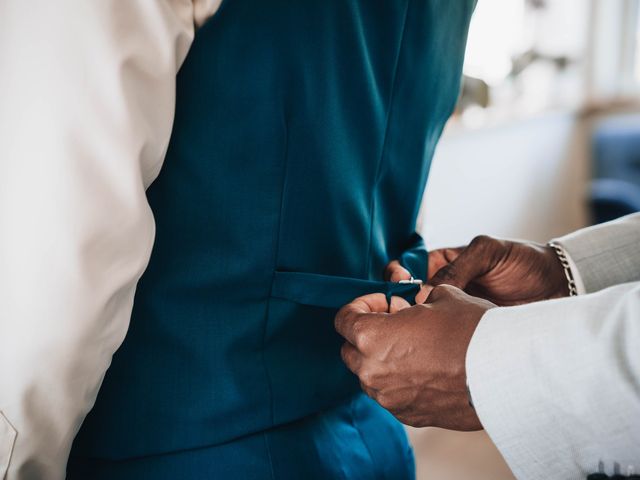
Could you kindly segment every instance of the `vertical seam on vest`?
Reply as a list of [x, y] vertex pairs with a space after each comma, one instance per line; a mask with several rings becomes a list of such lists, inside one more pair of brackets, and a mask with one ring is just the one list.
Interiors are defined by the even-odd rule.
[[267, 454], [267, 455], [269, 462], [270, 472], [270, 476], [272, 480], [275, 480], [275, 474], [272, 457], [271, 450], [267, 431], [263, 432], [263, 437]]
[[284, 148], [283, 171], [280, 195], [280, 203], [278, 217], [278, 224], [274, 246], [273, 268], [271, 283], [269, 289], [269, 295], [266, 305], [266, 309], [261, 342], [261, 358], [263, 367], [267, 381], [269, 400], [269, 420], [272, 427], [275, 423], [274, 405], [272, 379], [265, 359], [265, 349], [267, 329], [270, 318], [270, 308], [272, 297], [273, 288], [279, 254], [285, 192], [287, 186], [289, 155], [288, 156], [289, 143], [288, 122], [285, 115], [284, 122], [284, 131], [285, 135], [284, 142]]
[[270, 315], [271, 293], [273, 282], [273, 278], [272, 278], [269, 296], [266, 303], [266, 309], [261, 338], [261, 361], [263, 369], [265, 373], [269, 402], [269, 422], [270, 426], [274, 426], [274, 420], [273, 391], [272, 382], [269, 370], [266, 363], [265, 354], [265, 348], [267, 329]]
[[403, 49], [405, 38], [406, 27], [411, 0], [407, 0], [401, 35], [394, 68], [391, 86], [391, 91], [389, 99], [389, 107], [386, 118], [384, 136], [381, 154], [376, 167], [376, 171], [374, 179], [374, 185], [372, 191], [372, 197], [370, 203], [370, 209], [369, 242], [367, 254], [366, 267], [364, 274], [365, 278], [369, 278], [369, 273], [372, 261], [373, 235], [375, 219], [377, 193], [380, 174], [382, 170], [382, 165], [387, 151], [389, 128], [394, 102], [396, 82], [400, 61], [401, 54]]

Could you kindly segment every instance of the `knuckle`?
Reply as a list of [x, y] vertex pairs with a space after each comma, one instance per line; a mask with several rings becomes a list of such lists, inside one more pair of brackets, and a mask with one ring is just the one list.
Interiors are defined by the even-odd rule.
[[479, 246], [488, 244], [493, 242], [494, 240], [493, 238], [487, 235], [479, 235], [475, 237], [471, 241], [470, 245], [472, 245]]
[[451, 294], [452, 286], [445, 284], [435, 286], [430, 295], [430, 299], [435, 300], [448, 297]]
[[440, 289], [443, 295], [448, 295], [446, 296], [452, 295], [456, 290], [457, 292], [458, 288], [452, 285], [446, 284], [440, 286]]
[[384, 408], [388, 410], [393, 410], [395, 404], [390, 396], [386, 394], [380, 394], [376, 396], [376, 401]]
[[470, 244], [470, 247], [474, 247], [474, 249], [481, 250], [493, 250], [498, 247], [499, 241], [495, 238], [488, 235], [479, 235], [474, 238]]
[[345, 342], [341, 347], [340, 351], [341, 357], [344, 363], [348, 364], [350, 359], [350, 352], [347, 344]]
[[334, 323], [335, 328], [339, 331], [343, 331], [347, 330], [349, 325], [353, 325], [357, 322], [358, 314], [357, 312], [351, 309], [349, 304], [341, 309], [338, 313], [335, 318]]
[[360, 371], [359, 377], [362, 384], [367, 388], [371, 388], [375, 382], [374, 379], [375, 379], [375, 375], [368, 369], [366, 369], [361, 372]]
[[355, 345], [360, 351], [364, 352], [370, 350], [375, 340], [374, 337], [375, 336], [373, 331], [365, 325], [363, 321], [359, 321], [354, 324], [354, 329], [356, 345]]
[[340, 329], [346, 322], [349, 317], [351, 312], [350, 307], [349, 305], [345, 305], [339, 310], [334, 319], [334, 325], [336, 329]]
[[348, 309], [350, 310], [345, 311], [342, 318], [343, 318], [345, 322], [350, 324], [354, 324], [358, 322], [359, 313], [352, 309]]

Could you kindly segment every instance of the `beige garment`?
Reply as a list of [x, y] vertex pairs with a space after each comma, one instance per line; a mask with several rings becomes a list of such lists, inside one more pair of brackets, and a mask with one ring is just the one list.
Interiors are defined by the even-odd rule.
[[472, 397], [481, 422], [518, 479], [542, 479], [583, 480], [602, 465], [610, 475], [617, 464], [622, 473], [640, 472], [640, 213], [618, 221], [580, 231], [557, 240], [571, 257], [586, 291], [585, 295], [515, 307], [497, 308], [485, 313], [472, 339], [467, 356], [467, 373]]
[[34, 0], [1, 0], [0, 9], [0, 340], [0, 477], [9, 480], [62, 480], [73, 437], [93, 404], [105, 371], [128, 329], [135, 287], [148, 261], [154, 237], [154, 221], [144, 193], [160, 169], [169, 140], [174, 111], [176, 73], [186, 55], [194, 35], [194, 27], [215, 12], [221, 0]]

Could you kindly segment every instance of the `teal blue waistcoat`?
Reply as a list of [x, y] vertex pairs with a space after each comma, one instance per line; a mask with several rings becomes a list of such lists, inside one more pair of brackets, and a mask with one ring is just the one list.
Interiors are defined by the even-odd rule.
[[224, 445], [343, 406], [359, 392], [358, 380], [341, 364], [340, 339], [332, 325], [337, 309], [357, 295], [374, 292], [414, 294], [413, 288], [382, 282], [385, 263], [398, 257], [417, 279], [426, 277], [426, 251], [413, 231], [434, 148], [457, 99], [467, 30], [475, 0], [225, 0], [217, 13], [196, 34], [192, 48], [178, 75], [176, 114], [170, 146], [160, 175], [146, 192], [158, 227], [150, 263], [138, 285], [129, 332], [107, 373], [95, 405], [75, 441], [72, 458], [120, 461]]

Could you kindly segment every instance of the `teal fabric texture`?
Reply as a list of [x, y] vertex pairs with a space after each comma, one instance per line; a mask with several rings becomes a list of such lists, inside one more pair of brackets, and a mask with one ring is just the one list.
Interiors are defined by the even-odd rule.
[[156, 221], [156, 238], [150, 262], [138, 286], [129, 331], [108, 370], [95, 405], [76, 438], [68, 467], [70, 479], [335, 478], [412, 478], [412, 459], [402, 426], [374, 402], [362, 396], [357, 379], [345, 368], [340, 357], [341, 339], [332, 328], [336, 310], [356, 296], [376, 292], [414, 297], [417, 287], [384, 282], [383, 271], [388, 261], [399, 258], [417, 279], [426, 277], [427, 253], [414, 227], [434, 148], [457, 99], [467, 31], [475, 0], [264, 0], [225, 0], [217, 13], [199, 31], [178, 76], [176, 112], [171, 141], [161, 173], [146, 193]]

